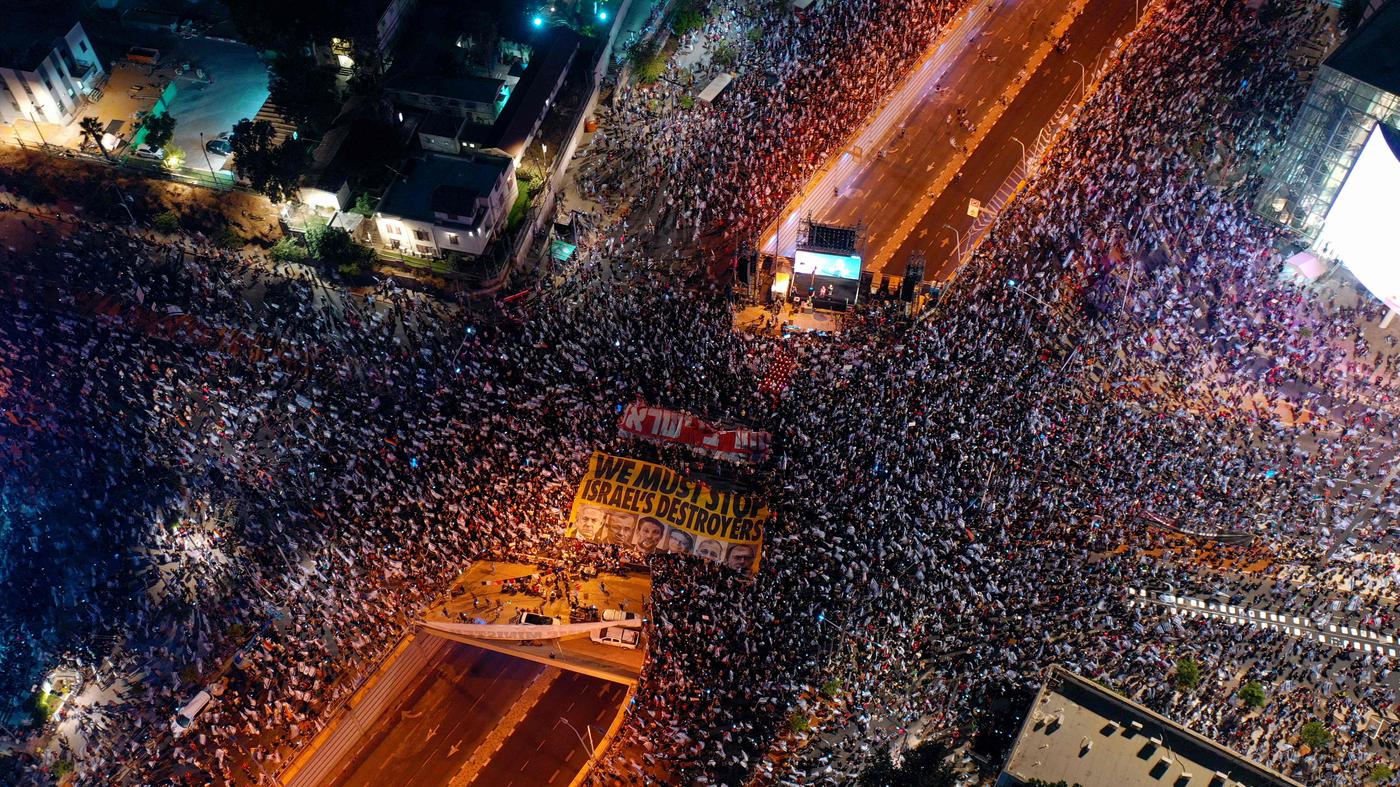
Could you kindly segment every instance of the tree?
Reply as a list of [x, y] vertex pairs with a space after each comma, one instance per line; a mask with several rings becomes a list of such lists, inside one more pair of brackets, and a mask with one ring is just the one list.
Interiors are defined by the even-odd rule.
[[178, 231], [181, 225], [179, 216], [174, 210], [166, 210], [152, 217], [152, 226], [158, 231], [166, 233], [172, 233]]
[[899, 770], [903, 777], [902, 783], [916, 787], [954, 787], [957, 783], [957, 773], [946, 761], [950, 752], [945, 746], [933, 741], [923, 741], [917, 746], [906, 751]]
[[888, 748], [884, 746], [878, 746], [872, 759], [863, 769], [857, 781], [857, 787], [886, 787], [895, 783], [899, 773], [893, 764]]
[[349, 211], [367, 217], [373, 215], [377, 201], [366, 192], [362, 192], [357, 195], [353, 206]]
[[108, 151], [102, 144], [102, 138], [104, 134], [104, 129], [100, 120], [92, 116], [86, 116], [81, 119], [79, 126], [82, 133], [98, 150], [105, 159], [111, 161], [112, 159]]
[[1260, 683], [1256, 681], [1249, 681], [1241, 687], [1238, 693], [1239, 698], [1247, 707], [1256, 709], [1263, 707], [1267, 699], [1266, 695]]
[[277, 57], [272, 66], [272, 74], [269, 85], [270, 100], [276, 105], [284, 116], [295, 124], [303, 135], [320, 133], [330, 126], [340, 112], [341, 104], [337, 88], [334, 68], [319, 65], [308, 53], [299, 48]]
[[269, 255], [275, 260], [281, 262], [300, 262], [306, 259], [308, 255], [307, 249], [291, 237], [283, 237], [274, 244], [269, 251]]
[[148, 116], [142, 126], [145, 132], [144, 143], [151, 148], [157, 150], [164, 148], [173, 138], [173, 134], [176, 126], [176, 119], [167, 112], [157, 115]]
[[1179, 690], [1186, 691], [1194, 689], [1199, 683], [1201, 679], [1201, 668], [1199, 663], [1191, 657], [1186, 657], [1179, 660], [1176, 665], [1175, 684]]
[[341, 272], [354, 275], [365, 272], [373, 257], [373, 251], [355, 242], [348, 232], [342, 228], [319, 225], [310, 227], [306, 233], [306, 240], [309, 256], [329, 265], [337, 267]]
[[953, 787], [957, 784], [958, 774], [946, 761], [950, 751], [941, 744], [931, 741], [924, 741], [917, 746], [904, 752], [903, 760], [898, 768], [893, 766], [888, 749], [884, 745], [878, 748], [872, 760], [862, 771], [857, 780], [858, 787]]
[[167, 169], [174, 171], [180, 169], [184, 164], [186, 160], [186, 153], [183, 149], [171, 142], [167, 142], [164, 146], [165, 155], [163, 163]]
[[737, 53], [733, 45], [726, 41], [719, 44], [713, 51], [711, 57], [712, 62], [721, 67], [727, 68], [733, 66], [737, 61]]
[[789, 717], [788, 722], [791, 730], [798, 733], [803, 733], [811, 730], [811, 718], [798, 711], [794, 711]]
[[263, 120], [254, 121], [245, 119], [235, 125], [229, 140], [234, 158], [234, 168], [240, 177], [246, 178], [255, 190], [267, 196], [274, 202], [286, 202], [295, 195], [299, 180], [309, 162], [309, 154], [306, 145], [297, 139], [286, 139], [280, 145], [274, 143], [275, 132], [271, 124]]
[[1368, 776], [1369, 780], [1376, 783], [1385, 783], [1393, 778], [1393, 769], [1388, 765], [1384, 763], [1378, 763], [1370, 769]]
[[705, 19], [701, 3], [697, 0], [683, 0], [673, 13], [671, 20], [671, 27], [674, 34], [681, 38], [688, 33], [698, 29], [704, 24]]
[[1312, 750], [1317, 751], [1325, 748], [1330, 744], [1331, 736], [1325, 725], [1319, 721], [1310, 721], [1302, 726], [1300, 733], [1300, 740]]
[[634, 46], [628, 54], [639, 82], [646, 84], [654, 83], [665, 73], [666, 63], [664, 55], [654, 44]]

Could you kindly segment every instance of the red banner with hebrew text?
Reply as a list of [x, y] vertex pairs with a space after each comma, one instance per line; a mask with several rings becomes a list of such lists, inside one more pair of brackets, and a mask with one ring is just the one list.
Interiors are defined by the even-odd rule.
[[770, 448], [771, 436], [766, 432], [740, 427], [718, 427], [688, 413], [633, 402], [625, 407], [619, 422], [619, 433], [640, 439], [683, 444], [716, 457], [732, 461], [747, 462], [760, 462], [766, 459]]

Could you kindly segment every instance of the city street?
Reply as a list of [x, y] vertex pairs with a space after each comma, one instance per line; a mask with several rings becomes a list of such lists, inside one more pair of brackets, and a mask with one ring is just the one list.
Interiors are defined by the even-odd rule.
[[[1080, 85], [1079, 61], [1089, 75], [1114, 41], [1132, 28], [1134, 4], [1125, 0], [1089, 0], [1079, 15], [1059, 3], [1035, 2], [1006, 7], [989, 14], [985, 6], [974, 6], [933, 57], [921, 67], [885, 110], [877, 114], [858, 136], [853, 155], [851, 147], [839, 154], [835, 167], [813, 178], [796, 209], [786, 212], [780, 241], [785, 255], [793, 252], [797, 220], [810, 212], [814, 220], [838, 224], [864, 223], [866, 232], [866, 270], [900, 277], [910, 252], [923, 251], [928, 259], [927, 278], [945, 278], [955, 265], [957, 236], [944, 225], [951, 225], [966, 240], [974, 219], [966, 214], [969, 198], [989, 204], [1021, 161], [1017, 138], [1029, 145]], [[1070, 21], [1064, 53], [1053, 50], [1051, 32]], [[1018, 75], [1043, 58], [1027, 81], [1018, 84]], [[1015, 96], [1003, 110], [1000, 101], [1009, 94]]]
[[343, 768], [327, 785], [429, 784], [528, 785], [568, 784], [589, 756], [561, 719], [566, 719], [581, 732], [590, 727], [595, 740], [600, 739], [612, 722], [626, 691], [626, 686], [461, 644], [446, 643], [400, 692], [398, 701], [386, 707], [343, 762]]

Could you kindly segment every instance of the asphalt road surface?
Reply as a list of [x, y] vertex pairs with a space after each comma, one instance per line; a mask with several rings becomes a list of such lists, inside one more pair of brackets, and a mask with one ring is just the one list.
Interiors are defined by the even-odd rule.
[[[376, 787], [393, 784], [433, 787], [450, 784], [470, 761], [483, 762], [470, 784], [490, 787], [568, 785], [589, 756], [578, 738], [600, 740], [612, 722], [625, 695], [627, 686], [460, 643], [449, 643], [419, 673], [397, 701], [366, 732], [349, 763], [329, 784], [351, 787]], [[567, 719], [578, 731], [577, 735], [560, 719]]]
[[548, 668], [541, 664], [452, 642], [421, 671], [397, 704], [381, 715], [366, 735], [350, 764], [331, 784], [370, 787], [387, 784], [446, 785], [530, 684]]
[[[974, 219], [967, 214], [968, 199], [989, 203], [1020, 161], [1020, 150], [1013, 137], [1029, 144], [1052, 119], [1059, 105], [1079, 88], [1080, 72], [1076, 60], [1090, 68], [1116, 40], [1133, 29], [1134, 0], [1091, 0], [1067, 32], [1068, 52], [1052, 51], [962, 167], [958, 178], [938, 196], [904, 243], [888, 259], [885, 272], [901, 275], [910, 252], [923, 251], [927, 258], [926, 279], [946, 279], [956, 267], [955, 241], [944, 225], [951, 225], [966, 238]], [[877, 248], [878, 241], [873, 232], [869, 248]]]
[[549, 688], [527, 716], [518, 725], [486, 766], [478, 772], [470, 787], [543, 787], [568, 785], [587, 760], [591, 749], [603, 736], [612, 722], [626, 693], [626, 686], [573, 672], [564, 672]]
[[1134, 0], [1090, 0], [1064, 36], [1069, 48], [1063, 53], [1052, 50], [945, 188], [935, 193], [938, 179], [953, 158], [990, 119], [999, 101], [1030, 63], [1066, 10], [1064, 2], [1030, 0], [1013, 4], [995, 3], [991, 12], [977, 6], [893, 99], [891, 105], [870, 118], [854, 145], [861, 160], [854, 168], [846, 160], [853, 150], [844, 152], [832, 171], [815, 175], [796, 209], [786, 213], [780, 231], [783, 254], [791, 253], [797, 219], [810, 213], [817, 221], [839, 224], [864, 223], [866, 236], [866, 268], [876, 274], [902, 275], [911, 251], [923, 251], [927, 259], [926, 278], [946, 278], [956, 264], [957, 236], [944, 225], [955, 227], [965, 242], [973, 221], [966, 213], [970, 197], [988, 205], [1020, 162], [1020, 150], [1013, 137], [1031, 145], [1064, 101], [1080, 88], [1082, 62], [1087, 76], [1116, 40], [1130, 31], [1134, 23]]

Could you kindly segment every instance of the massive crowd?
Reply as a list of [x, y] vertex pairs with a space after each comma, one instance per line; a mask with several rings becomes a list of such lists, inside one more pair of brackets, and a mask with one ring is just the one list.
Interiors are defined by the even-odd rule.
[[[652, 230], [691, 246], [703, 237], [729, 249], [756, 240], [756, 233], [776, 214], [781, 204], [820, 166], [833, 145], [849, 136], [892, 89], [962, 5], [954, 0], [915, 3], [904, 0], [862, 0], [828, 5], [818, 13], [795, 15], [781, 6], [716, 1], [706, 26], [687, 35], [686, 50], [697, 45], [711, 54], [705, 58], [691, 58], [689, 66], [672, 65], [667, 79], [651, 85], [624, 84], [614, 99], [614, 127], [598, 150], [608, 160], [585, 186], [601, 196], [637, 193], [637, 183], [661, 184], [661, 188], [645, 190], [656, 207]], [[737, 75], [719, 105], [691, 113], [671, 111], [683, 100], [673, 86], [728, 70]], [[732, 67], [713, 63], [714, 52], [731, 51], [736, 61]]]
[[[841, 336], [779, 338], [735, 332], [723, 300], [678, 286], [608, 225], [589, 231], [573, 260], [528, 303], [465, 306], [391, 287], [349, 292], [295, 267], [112, 232], [106, 227], [5, 217], [11, 231], [59, 232], [31, 253], [0, 252], [0, 456], [6, 456], [4, 587], [36, 604], [5, 611], [7, 695], [61, 657], [113, 691], [111, 702], [70, 707], [59, 722], [84, 744], [24, 762], [36, 776], [69, 758], [84, 783], [265, 781], [471, 558], [548, 557], [579, 563], [611, 561], [610, 548], [561, 542], [564, 515], [589, 453], [599, 448], [682, 464], [694, 458], [617, 437], [616, 406], [633, 398], [770, 430], [777, 439], [772, 464], [741, 470], [765, 490], [775, 514], [756, 579], [685, 556], [654, 554], [648, 657], [636, 704], [598, 779], [735, 785], [743, 775], [843, 783], [873, 748], [900, 744], [909, 728], [940, 739], [974, 721], [994, 737], [1006, 724], [987, 710], [1007, 697], [1016, 715], [1047, 664], [1059, 661], [1310, 783], [1354, 783], [1391, 754], [1375, 723], [1400, 711], [1390, 659], [1216, 621], [1185, 619], [1128, 600], [1129, 588], [1234, 594], [1255, 604], [1383, 628], [1393, 618], [1395, 567], [1373, 554], [1317, 563], [1348, 529], [1358, 553], [1388, 535], [1372, 525], [1395, 501], [1382, 482], [1394, 455], [1393, 354], [1357, 334], [1369, 307], [1323, 304], [1278, 277], [1277, 237], [1247, 213], [1243, 197], [1213, 184], [1211, 160], [1267, 149], [1304, 87], [1288, 54], [1319, 22], [1308, 5], [1161, 1], [1020, 200], [1010, 206], [931, 320], [919, 327], [890, 307], [859, 314]], [[773, 33], [748, 50], [733, 101], [665, 127], [652, 154], [691, 233], [717, 219], [739, 234], [757, 227], [911, 59], [952, 9], [873, 2], [836, 4], [815, 20], [764, 22]], [[794, 96], [849, 96], [851, 119], [816, 101], [776, 119], [766, 111], [765, 68]], [[220, 694], [185, 738], [166, 733], [173, 708], [211, 682]], [[1253, 533], [1253, 545], [1211, 548], [1148, 523], [1148, 515], [1182, 530]], [[1302, 754], [1297, 728], [1316, 718], [1335, 731], [1331, 747]], [[1188, 655], [1205, 665], [1199, 690], [1173, 689], [1172, 665]], [[1257, 714], [1230, 699], [1246, 678], [1265, 684], [1270, 703]], [[793, 358], [799, 371], [777, 396], [760, 383], [776, 358]], [[888, 64], [850, 55], [890, 31]], [[809, 746], [789, 730], [794, 713], [818, 724]]]

